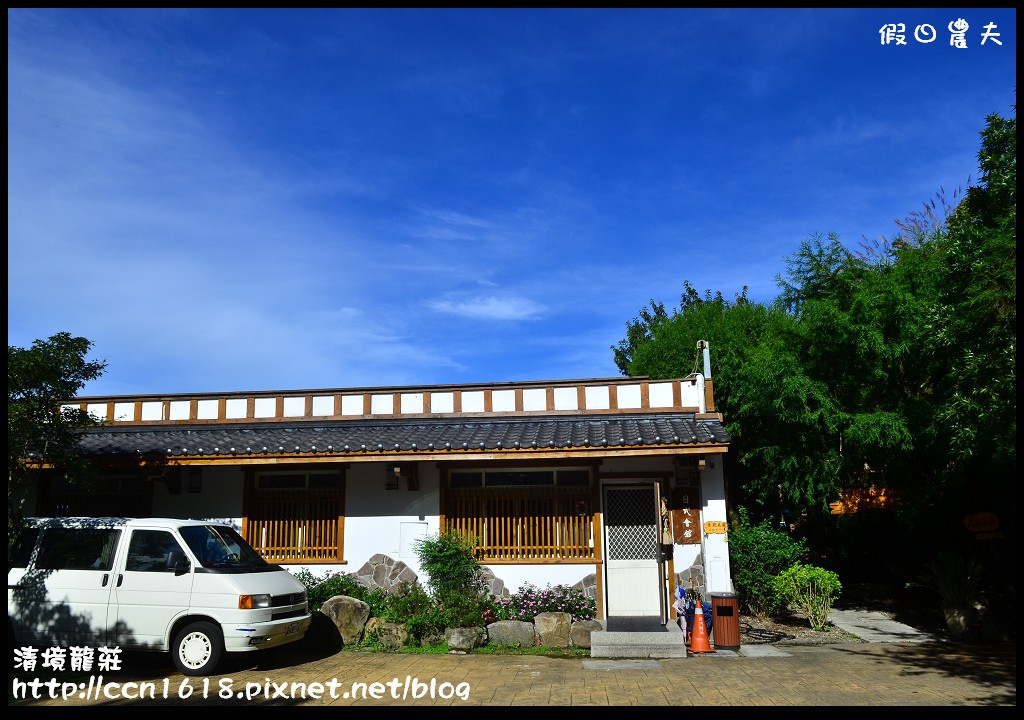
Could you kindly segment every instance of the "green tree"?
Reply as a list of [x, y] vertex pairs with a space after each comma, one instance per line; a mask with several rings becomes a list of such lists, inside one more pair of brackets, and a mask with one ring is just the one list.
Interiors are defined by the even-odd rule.
[[750, 504], [760, 506], [760, 515], [778, 517], [787, 506], [796, 513], [803, 507], [823, 506], [841, 483], [836, 460], [839, 445], [837, 429], [843, 420], [826, 383], [806, 373], [797, 317], [785, 310], [782, 303], [763, 305], [749, 301], [745, 289], [730, 303], [719, 294], [700, 296], [687, 281], [679, 308], [632, 320], [627, 338], [619, 344], [617, 358], [625, 374], [659, 378], [684, 376], [700, 367], [696, 341], [707, 340], [711, 346], [716, 409], [723, 413], [726, 428], [733, 440], [733, 450], [726, 459], [731, 505]]
[[73, 398], [86, 383], [101, 376], [106, 366], [105, 361], [90, 361], [85, 358], [93, 345], [89, 340], [62, 331], [46, 340], [35, 340], [28, 349], [9, 345], [8, 376], [8, 533], [20, 522], [28, 491], [36, 473], [43, 467], [50, 467], [74, 481], [86, 475], [88, 466], [79, 453], [80, 431], [97, 423], [88, 414], [76, 409], [59, 409], [59, 402]]
[[[1015, 520], [1016, 435], [1015, 172], [1016, 150], [1015, 121], [991, 115], [982, 134], [981, 180], [953, 207], [942, 197], [897, 224], [900, 233], [857, 254], [848, 250], [835, 234], [810, 236], [787, 261], [787, 273], [777, 278], [781, 295], [768, 307], [747, 302], [744, 292], [733, 304], [708, 291], [703, 299], [685, 282], [681, 306], [669, 313], [656, 302], [627, 325], [627, 337], [613, 350], [621, 372], [658, 378], [686, 375], [697, 339], [711, 341], [717, 409], [721, 410], [734, 445], [729, 457], [730, 502], [760, 505], [762, 517], [787, 510], [801, 518], [807, 536], [836, 529], [827, 507], [840, 488], [896, 484], [905, 493], [898, 523], [906, 538], [924, 543], [959, 542], [964, 512], [996, 508], [1007, 522]], [[818, 555], [828, 554], [831, 535], [812, 543]], [[864, 557], [864, 547], [846, 556]], [[921, 557], [903, 553], [912, 564]]]
[[768, 618], [785, 608], [785, 596], [776, 591], [775, 582], [778, 575], [805, 557], [808, 549], [803, 541], [794, 539], [785, 532], [773, 528], [767, 519], [757, 524], [751, 524], [746, 508], [739, 507], [736, 520], [729, 534], [729, 552], [735, 585], [742, 607], [748, 612], [759, 618]]

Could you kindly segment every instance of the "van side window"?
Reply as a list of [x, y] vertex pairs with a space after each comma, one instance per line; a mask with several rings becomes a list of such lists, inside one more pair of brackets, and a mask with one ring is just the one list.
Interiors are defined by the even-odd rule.
[[145, 572], [174, 572], [173, 568], [168, 569], [168, 560], [172, 551], [182, 552], [180, 546], [171, 533], [159, 530], [135, 530], [132, 534], [128, 550], [128, 555], [125, 567], [126, 571]]
[[107, 571], [111, 569], [117, 541], [121, 530], [92, 528], [47, 528], [44, 532], [35, 563], [36, 569], [51, 570], [70, 569]]
[[9, 546], [8, 568], [26, 568], [28, 564], [39, 533], [39, 528], [25, 528], [18, 532], [13, 543]]

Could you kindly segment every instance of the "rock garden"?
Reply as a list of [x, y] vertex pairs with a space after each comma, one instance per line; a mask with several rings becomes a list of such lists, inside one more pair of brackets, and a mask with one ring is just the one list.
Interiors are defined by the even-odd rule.
[[495, 651], [530, 651], [568, 654], [589, 652], [591, 633], [603, 627], [596, 619], [596, 593], [593, 576], [573, 586], [561, 585], [540, 588], [528, 583], [512, 594], [488, 568], [478, 565], [472, 544], [457, 534], [444, 534], [421, 541], [417, 547], [420, 565], [428, 577], [425, 585], [408, 566], [385, 555], [375, 555], [356, 573], [326, 573], [319, 575], [305, 569], [295, 575], [306, 587], [314, 619], [305, 642], [311, 646], [378, 651], [421, 651], [461, 653]]

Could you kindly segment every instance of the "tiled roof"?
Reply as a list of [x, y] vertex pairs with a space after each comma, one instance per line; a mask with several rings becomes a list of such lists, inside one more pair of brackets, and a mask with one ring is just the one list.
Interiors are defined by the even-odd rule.
[[720, 446], [731, 442], [718, 418], [698, 417], [693, 413], [662, 413], [646, 415], [560, 416], [543, 418], [423, 419], [417, 420], [279, 423], [272, 424], [104, 427], [85, 431], [80, 448], [86, 456], [160, 455], [170, 458], [209, 456], [313, 455], [354, 456], [373, 454], [401, 454], [527, 451], [626, 449], [668, 449], [673, 447]]

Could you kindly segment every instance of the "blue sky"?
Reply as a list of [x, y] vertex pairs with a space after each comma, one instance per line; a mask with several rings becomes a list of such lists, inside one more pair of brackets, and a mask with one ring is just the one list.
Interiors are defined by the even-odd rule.
[[[351, 10], [118, 10], [8, 9], [8, 340], [19, 348], [63, 330], [89, 339], [108, 369], [83, 395], [330, 388], [592, 378], [618, 376], [611, 348], [650, 299], [676, 307], [685, 282], [732, 298], [746, 286], [752, 300], [771, 301], [786, 260], [813, 233], [836, 232], [848, 246], [897, 232], [896, 223], [944, 190], [948, 197], [977, 179], [979, 135], [989, 114], [1012, 115], [1016, 88], [1016, 17], [1013, 9], [872, 9], [826, 10]], [[906, 45], [882, 44], [880, 29], [889, 22], [906, 25]], [[966, 20], [966, 48], [951, 46], [948, 24]], [[935, 41], [917, 42], [914, 27], [933, 25]], [[999, 37], [980, 42], [989, 22]]]

